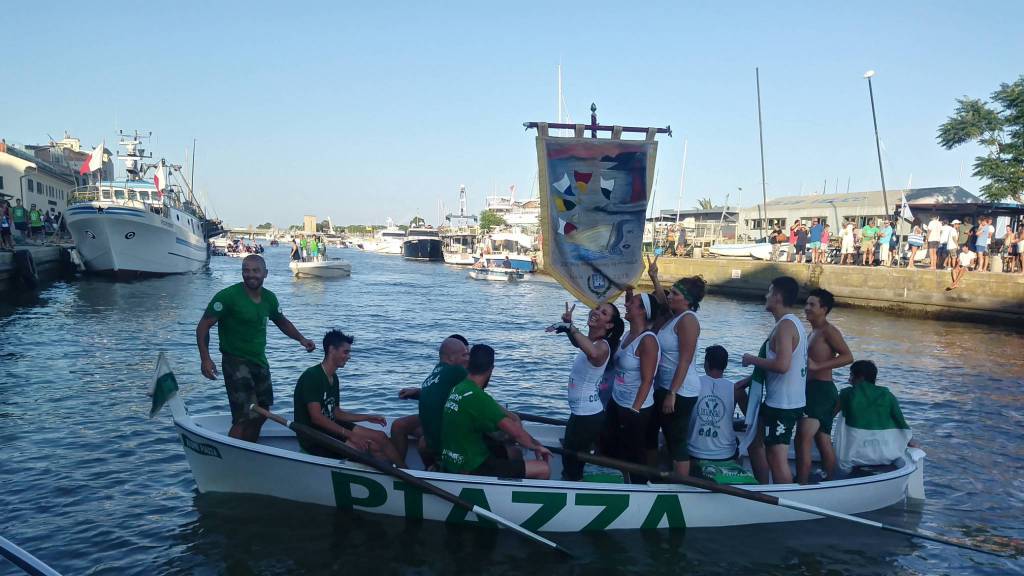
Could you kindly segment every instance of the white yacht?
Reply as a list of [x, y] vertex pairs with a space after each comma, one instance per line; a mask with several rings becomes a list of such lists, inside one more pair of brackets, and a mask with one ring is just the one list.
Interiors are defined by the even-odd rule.
[[[180, 173], [180, 166], [167, 165], [163, 160], [153, 166], [143, 163], [145, 156], [138, 133], [132, 138], [123, 137], [120, 143], [126, 153], [118, 158], [125, 162], [126, 175], [123, 180], [101, 181], [77, 188], [73, 192], [67, 213], [67, 224], [87, 271], [112, 274], [123, 277], [194, 272], [206, 265], [209, 256], [208, 239], [223, 232], [219, 221], [209, 221], [193, 195], [189, 184]], [[166, 183], [168, 169], [175, 170], [189, 189]], [[154, 168], [158, 177], [146, 180], [146, 173]]]
[[407, 233], [395, 225], [392, 219], [388, 218], [386, 221], [386, 227], [375, 234], [373, 239], [357, 243], [357, 247], [365, 251], [394, 255], [403, 255], [403, 245]]

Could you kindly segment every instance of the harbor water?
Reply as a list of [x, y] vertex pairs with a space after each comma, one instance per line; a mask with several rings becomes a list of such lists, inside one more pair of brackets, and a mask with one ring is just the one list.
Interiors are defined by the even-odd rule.
[[[215, 257], [202, 272], [122, 284], [91, 278], [51, 285], [31, 299], [0, 304], [0, 533], [65, 574], [447, 574], [1002, 574], [1023, 572], [1021, 559], [1001, 559], [833, 520], [730, 528], [551, 535], [576, 556], [567, 560], [507, 531], [390, 518], [250, 496], [198, 493], [167, 410], [150, 421], [148, 392], [158, 351], [167, 352], [192, 413], [227, 412], [223, 382], [202, 379], [193, 329], [214, 292], [240, 280], [241, 260]], [[465, 269], [335, 248], [330, 253], [352, 261], [352, 278], [329, 281], [291, 278], [287, 268], [288, 249], [268, 249], [268, 287], [277, 294], [286, 317], [316, 343], [333, 326], [355, 336], [352, 358], [340, 374], [344, 408], [395, 415], [415, 412], [415, 404], [397, 399], [399, 388], [418, 385], [434, 366], [439, 340], [453, 332], [497, 349], [497, 362], [489, 391], [502, 403], [529, 413], [565, 417], [565, 385], [573, 351], [564, 338], [543, 332], [562, 312], [569, 294], [551, 280], [514, 284], [469, 281]], [[1024, 538], [1024, 358], [1021, 333], [1011, 328], [899, 318], [868, 310], [836, 308], [830, 316], [848, 340], [856, 358], [873, 359], [880, 367], [880, 383], [893, 389], [926, 454], [926, 503], [910, 509], [900, 505], [866, 515], [874, 520], [961, 537]], [[730, 378], [746, 375], [738, 361], [743, 352], [755, 352], [774, 322], [758, 302], [708, 297], [699, 311], [702, 327], [699, 349], [718, 343], [730, 350]], [[293, 384], [303, 369], [320, 361], [320, 351], [310, 354], [269, 325], [268, 346], [277, 409], [291, 410]], [[18, 571], [0, 558], [0, 576]], [[582, 322], [587, 312], [577, 305], [576, 318]], [[839, 369], [836, 382], [845, 383], [847, 372]]]

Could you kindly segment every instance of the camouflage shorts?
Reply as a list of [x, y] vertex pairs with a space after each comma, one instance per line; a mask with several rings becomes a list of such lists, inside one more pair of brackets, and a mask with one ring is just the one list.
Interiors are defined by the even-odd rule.
[[270, 372], [268, 367], [252, 361], [222, 353], [222, 367], [226, 389], [232, 416], [232, 424], [258, 417], [248, 407], [254, 403], [268, 409], [274, 401]]

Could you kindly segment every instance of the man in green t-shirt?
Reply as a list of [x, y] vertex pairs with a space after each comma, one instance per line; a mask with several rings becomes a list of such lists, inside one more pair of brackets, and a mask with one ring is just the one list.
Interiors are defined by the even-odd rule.
[[[442, 468], [448, 472], [514, 478], [548, 479], [550, 475], [549, 461], [551, 453], [527, 433], [518, 419], [511, 416], [485, 392], [494, 368], [494, 349], [477, 343], [470, 352], [467, 378], [453, 388], [445, 404], [441, 435], [441, 452]], [[538, 459], [526, 461], [518, 449], [511, 450], [487, 436], [500, 430], [524, 447], [534, 451]]]
[[44, 224], [43, 222], [42, 211], [39, 210], [35, 204], [32, 204], [29, 213], [29, 223], [31, 232], [31, 236], [35, 237], [37, 236], [41, 238], [43, 237]]
[[445, 403], [452, 388], [463, 380], [467, 376], [466, 368], [469, 358], [468, 342], [462, 335], [454, 334], [443, 341], [439, 349], [439, 361], [419, 388], [411, 387], [399, 390], [399, 399], [419, 399], [419, 413], [399, 418], [392, 423], [391, 438], [399, 454], [406, 455], [409, 434], [420, 438], [418, 449], [427, 469], [435, 463], [440, 450], [442, 417]]
[[19, 231], [24, 238], [30, 238], [30, 234], [28, 224], [28, 212], [22, 204], [22, 199], [16, 199], [16, 204], [12, 207], [11, 212], [15, 230]]
[[209, 331], [212, 326], [219, 323], [218, 334], [225, 384], [232, 415], [232, 424], [229, 434], [233, 438], [256, 442], [265, 418], [248, 409], [253, 402], [267, 409], [273, 404], [273, 392], [268, 361], [265, 354], [266, 342], [266, 326], [268, 318], [286, 335], [299, 342], [309, 352], [315, 351], [315, 343], [304, 337], [282, 313], [276, 295], [262, 287], [267, 274], [265, 262], [261, 256], [249, 255], [242, 260], [242, 282], [219, 291], [210, 302], [196, 329], [197, 342], [201, 359], [201, 372], [207, 378], [213, 380], [217, 378], [217, 370], [209, 352]]
[[[357, 422], [369, 422], [383, 426], [387, 426], [384, 416], [344, 411], [340, 406], [340, 389], [337, 370], [345, 366], [350, 357], [353, 338], [338, 330], [331, 330], [323, 338], [324, 361], [305, 370], [298, 380], [294, 392], [294, 416], [295, 422], [311, 427], [338, 438], [360, 451], [368, 451], [378, 458], [386, 458], [400, 467], [406, 467], [404, 460], [397, 453], [384, 432], [356, 425]], [[313, 455], [327, 457], [337, 457], [334, 452], [299, 435], [298, 439], [303, 451]]]
[[879, 228], [875, 227], [875, 220], [871, 219], [862, 229], [862, 265], [867, 266], [873, 265], [874, 261], [874, 251], [877, 238], [880, 232]]

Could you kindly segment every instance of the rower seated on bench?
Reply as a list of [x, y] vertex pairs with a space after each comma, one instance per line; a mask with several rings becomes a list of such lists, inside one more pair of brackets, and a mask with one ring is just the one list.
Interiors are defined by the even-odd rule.
[[700, 389], [691, 419], [691, 427], [688, 439], [688, 452], [691, 457], [691, 473], [720, 484], [757, 484], [756, 479], [736, 461], [737, 443], [733, 420], [735, 406], [734, 383], [722, 377], [728, 363], [728, 351], [721, 346], [713, 345], [705, 349], [704, 374], [700, 378]]
[[[441, 465], [445, 472], [514, 478], [548, 479], [550, 475], [549, 464], [550, 452], [526, 432], [518, 418], [508, 413], [485, 391], [494, 368], [494, 349], [486, 345], [478, 344], [471, 348], [467, 378], [453, 388], [445, 405], [441, 431]], [[500, 430], [508, 434], [511, 439], [536, 453], [537, 460], [526, 460], [516, 451], [485, 440], [486, 435]]]
[[836, 450], [839, 466], [844, 472], [859, 467], [865, 470], [890, 465], [904, 455], [913, 435], [903, 416], [897, 400], [888, 388], [876, 385], [877, 367], [870, 360], [860, 360], [851, 364], [849, 380], [851, 386], [840, 391], [839, 402], [834, 412], [843, 414], [835, 438]]

